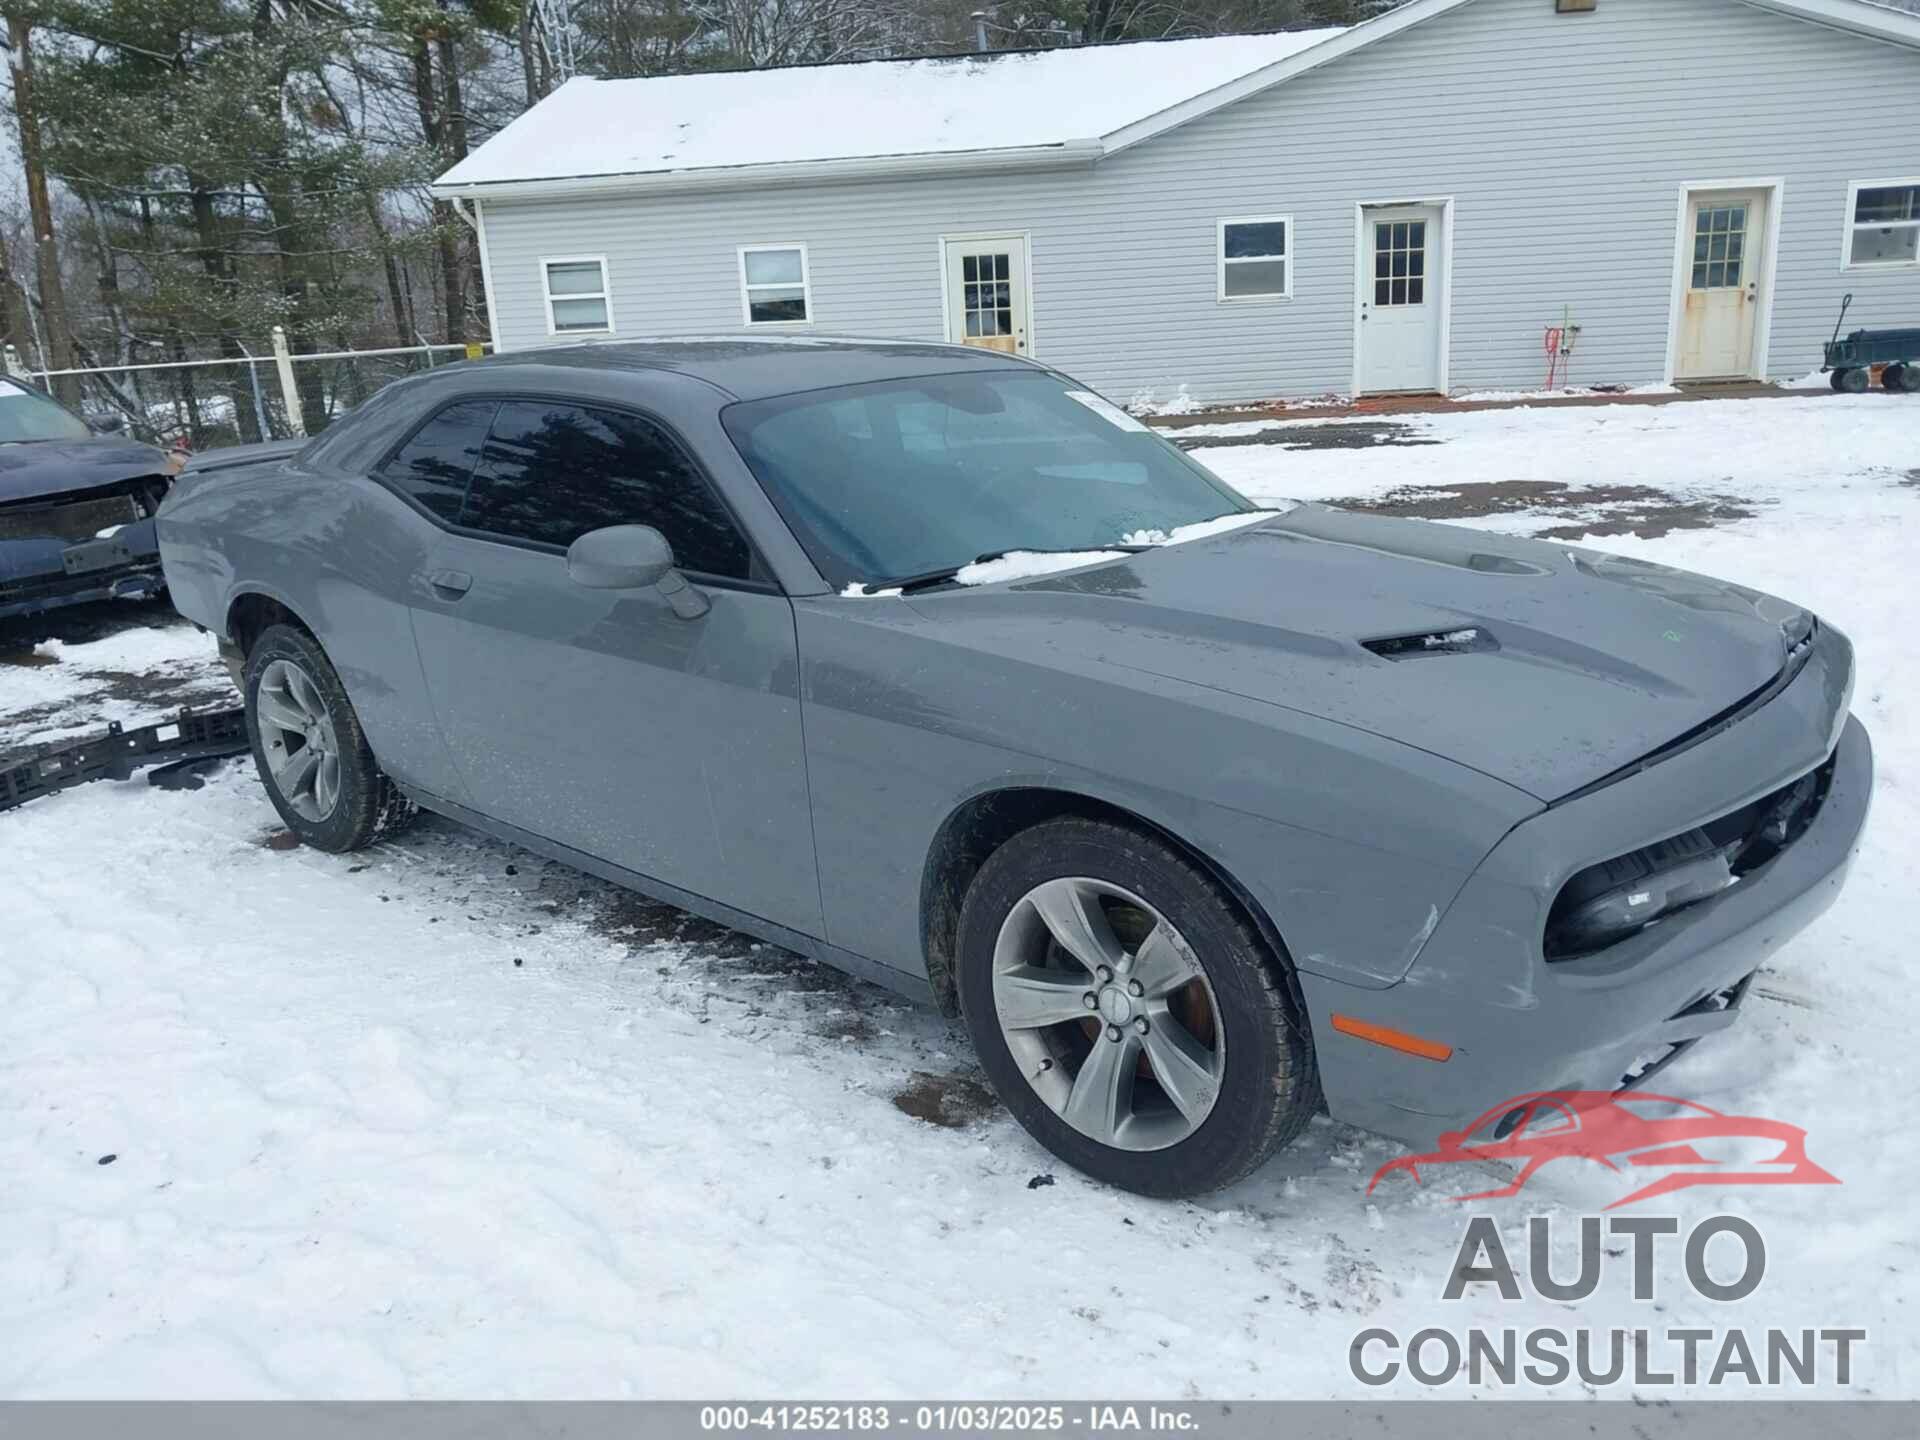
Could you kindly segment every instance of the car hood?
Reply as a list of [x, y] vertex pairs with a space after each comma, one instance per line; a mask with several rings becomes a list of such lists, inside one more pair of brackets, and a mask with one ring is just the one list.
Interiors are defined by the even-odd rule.
[[125, 439], [104, 436], [77, 440], [0, 443], [0, 503], [88, 489], [124, 480], [167, 473], [167, 459], [157, 448]]
[[[1739, 586], [1599, 552], [1507, 538], [1452, 526], [1303, 506], [1264, 524], [1086, 569], [989, 589], [919, 595], [911, 603], [929, 617], [973, 633], [964, 638], [1040, 661], [1065, 646], [1080, 660], [1166, 677], [1358, 728], [1456, 761], [1550, 802], [1610, 775], [1763, 690], [1787, 664], [1787, 626], [1804, 618], [1799, 607]], [[1392, 639], [1406, 642], [1391, 659], [1366, 647]], [[1424, 645], [1426, 636], [1456, 636], [1451, 644]]]

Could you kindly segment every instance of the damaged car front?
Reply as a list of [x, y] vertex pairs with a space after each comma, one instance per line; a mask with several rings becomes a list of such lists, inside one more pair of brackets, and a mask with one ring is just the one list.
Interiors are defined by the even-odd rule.
[[0, 620], [82, 602], [156, 595], [164, 586], [153, 519], [170, 483], [173, 464], [160, 449], [114, 434], [100, 434], [44, 393], [15, 379], [0, 378]]

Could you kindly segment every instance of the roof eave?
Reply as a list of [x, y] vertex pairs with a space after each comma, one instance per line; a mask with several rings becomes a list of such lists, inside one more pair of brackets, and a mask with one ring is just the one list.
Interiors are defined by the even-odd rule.
[[1795, 17], [1860, 36], [1920, 48], [1920, 16], [1860, 0], [1740, 0], [1746, 5]]
[[[1416, 0], [1348, 29], [1334, 37], [1105, 136], [1105, 152], [1111, 154], [1151, 138], [1473, 2], [1469, 0]], [[1859, 0], [1739, 0], [1745, 4], [1865, 37], [1920, 48], [1920, 17]]]
[[1473, 0], [1416, 0], [1353, 26], [1313, 46], [1106, 135], [1104, 149], [1109, 154], [1130, 147], [1331, 62], [1468, 3]]
[[[1048, 145], [605, 175], [484, 182], [435, 182], [429, 189], [435, 197], [488, 200], [562, 198], [577, 195], [714, 190], [760, 186], [975, 173], [1090, 164], [1458, 8], [1474, 0], [1413, 0], [1407, 4], [1349, 29], [1321, 43], [1098, 138]], [[1920, 49], [1920, 17], [1859, 0], [1739, 0], [1744, 4], [1868, 38]]]
[[554, 199], [582, 195], [700, 191], [763, 186], [1008, 171], [1093, 164], [1105, 151], [1099, 139], [1087, 139], [1038, 146], [896, 155], [602, 175], [470, 182], [436, 180], [429, 188], [434, 197], [487, 200]]

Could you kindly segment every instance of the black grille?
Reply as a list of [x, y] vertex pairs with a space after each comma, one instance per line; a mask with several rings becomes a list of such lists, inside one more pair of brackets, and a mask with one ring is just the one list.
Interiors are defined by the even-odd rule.
[[[1671, 1064], [1698, 1042], [1698, 1036], [1662, 1044], [1638, 1058], [1616, 1085], [1616, 1093], [1639, 1088]], [[1734, 1009], [1742, 1003], [1756, 976], [1750, 974], [1734, 984], [1701, 997], [1675, 1013], [1670, 1019], [1677, 1021], [1704, 1014]]]
[[132, 523], [145, 517], [139, 501], [131, 492], [93, 496], [55, 504], [39, 503], [0, 508], [0, 541], [35, 538], [79, 542], [93, 539], [99, 532], [114, 526]]

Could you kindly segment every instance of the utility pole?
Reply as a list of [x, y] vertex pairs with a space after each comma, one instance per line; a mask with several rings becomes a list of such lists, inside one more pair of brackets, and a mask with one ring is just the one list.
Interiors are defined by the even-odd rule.
[[[62, 370], [73, 367], [73, 353], [54, 233], [53, 218], [44, 165], [38, 117], [34, 99], [30, 22], [11, 10], [7, 15], [9, 50], [20, 149], [27, 191], [44, 342], [43, 369]], [[77, 377], [62, 376], [50, 381], [56, 394], [69, 404], [79, 401]]]

